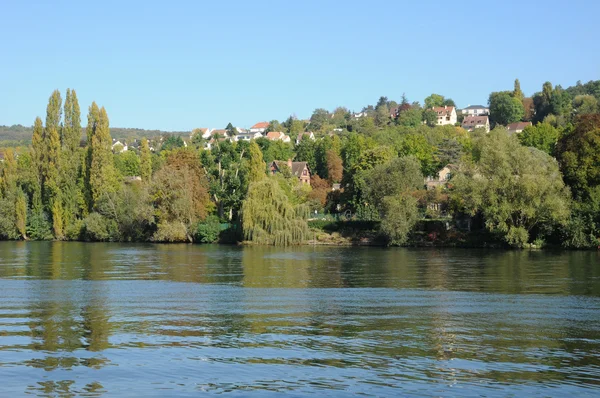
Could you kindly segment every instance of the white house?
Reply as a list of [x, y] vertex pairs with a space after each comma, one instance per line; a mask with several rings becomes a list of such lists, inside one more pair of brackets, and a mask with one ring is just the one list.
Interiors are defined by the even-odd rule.
[[259, 132], [243, 132], [239, 133], [233, 137], [232, 136], [232, 141], [249, 141], [255, 139], [262, 138], [263, 134]]
[[449, 164], [443, 168], [434, 176], [428, 176], [425, 180], [425, 185], [428, 190], [431, 190], [441, 186], [445, 186], [452, 176], [452, 171], [454, 168], [454, 166]]
[[268, 127], [269, 126], [269, 122], [258, 122], [249, 129], [251, 133], [264, 133]]
[[478, 116], [489, 115], [489, 108], [481, 105], [470, 105], [463, 109], [462, 110], [462, 114], [469, 116]]
[[296, 145], [297, 145], [304, 139], [309, 139], [313, 141], [315, 140], [315, 136], [313, 132], [300, 132], [296, 140]]
[[466, 116], [463, 120], [461, 126], [466, 130], [471, 132], [478, 128], [484, 128], [486, 132], [490, 132], [490, 125], [488, 116]]
[[454, 106], [445, 106], [443, 107], [434, 107], [430, 108], [437, 114], [437, 125], [453, 125], [457, 123], [457, 115], [456, 110]]
[[533, 124], [530, 122], [515, 122], [517, 123], [512, 123], [507, 126], [507, 131], [508, 129], [509, 134], [521, 133], [524, 129], [525, 127], [530, 126]]
[[290, 137], [282, 132], [272, 132], [274, 131], [267, 133], [266, 137], [270, 140], [272, 141], [276, 141], [280, 140], [286, 143], [292, 142], [291, 141]]
[[128, 149], [128, 147], [126, 143], [121, 143], [120, 141], [116, 140], [113, 139], [113, 143], [111, 148], [113, 152], [118, 153], [116, 152], [121, 153], [126, 152]]
[[195, 128], [190, 134], [190, 139], [191, 139], [197, 134], [201, 134], [202, 138], [205, 139], [209, 139], [211, 135], [211, 131], [213, 131], [209, 128]]

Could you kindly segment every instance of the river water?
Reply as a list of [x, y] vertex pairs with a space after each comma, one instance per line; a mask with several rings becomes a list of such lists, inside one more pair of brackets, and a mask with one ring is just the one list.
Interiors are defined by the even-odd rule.
[[307, 395], [345, 396], [353, 394], [375, 396], [600, 396], [600, 255], [596, 252], [558, 252], [307, 247], [289, 248], [181, 245], [26, 242], [0, 242], [0, 396], [195, 396], [201, 393], [227, 393], [232, 396]]

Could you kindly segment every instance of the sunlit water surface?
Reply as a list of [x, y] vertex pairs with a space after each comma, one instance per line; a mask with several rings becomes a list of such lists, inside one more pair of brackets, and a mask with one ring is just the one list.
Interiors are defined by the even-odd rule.
[[26, 242], [0, 242], [0, 396], [85, 396], [195, 396], [202, 392], [245, 396], [288, 395], [459, 396], [600, 396], [600, 255], [596, 252], [559, 252], [354, 248], [276, 248], [223, 246]]

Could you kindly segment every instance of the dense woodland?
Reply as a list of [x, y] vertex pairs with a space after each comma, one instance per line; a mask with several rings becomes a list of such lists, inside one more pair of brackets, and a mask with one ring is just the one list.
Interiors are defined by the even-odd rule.
[[[424, 220], [443, 220], [450, 226], [465, 220], [485, 231], [490, 240], [514, 247], [558, 245], [568, 248], [597, 248], [600, 242], [600, 80], [565, 88], [545, 83], [539, 92], [526, 98], [517, 80], [512, 90], [489, 94], [491, 132], [479, 131], [469, 132], [456, 125], [437, 126], [432, 106], [455, 105], [451, 99], [432, 93], [422, 105], [403, 96], [398, 103], [382, 96], [376, 104], [365, 107], [360, 118], [342, 106], [331, 111], [318, 108], [306, 122], [292, 117], [282, 122], [273, 119], [268, 128], [291, 135], [292, 143], [263, 139], [235, 142], [220, 139], [207, 151], [199, 134], [186, 142], [178, 135], [144, 140], [124, 153], [113, 153], [108, 111], [93, 102], [87, 112], [87, 125], [82, 127], [82, 116], [75, 91], [67, 89], [64, 101], [58, 90], [49, 99], [45, 121], [38, 117], [32, 127], [30, 147], [5, 148], [0, 166], [0, 235], [3, 239], [184, 242], [246, 241], [261, 244], [288, 245], [303, 243], [315, 236], [307, 220], [316, 215], [357, 222], [371, 222], [382, 242], [392, 245], [408, 245], [417, 225]], [[302, 184], [286, 169], [273, 176], [267, 170], [271, 160], [307, 161], [312, 173], [311, 185]], [[450, 181], [435, 189], [426, 190], [424, 180], [448, 164], [453, 167]], [[515, 121], [533, 121], [522, 133], [510, 135], [504, 126]], [[303, 131], [314, 131], [316, 140], [303, 139], [295, 146], [294, 139]]]

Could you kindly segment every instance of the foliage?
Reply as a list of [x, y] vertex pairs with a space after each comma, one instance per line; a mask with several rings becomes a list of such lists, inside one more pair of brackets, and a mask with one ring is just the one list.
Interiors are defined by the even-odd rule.
[[595, 188], [600, 185], [600, 115], [597, 114], [593, 115], [584, 115], [578, 118], [578, 120], [573, 131], [567, 132], [559, 139], [556, 149], [557, 158], [560, 164], [565, 181], [572, 189], [577, 197], [581, 200], [590, 199]]
[[203, 243], [213, 243], [218, 241], [221, 228], [220, 222], [218, 216], [210, 215], [202, 222], [198, 224], [196, 231], [195, 237], [195, 241]]
[[542, 237], [546, 228], [564, 224], [569, 216], [569, 193], [561, 178], [556, 161], [545, 153], [534, 148], [521, 147], [515, 137], [510, 137], [504, 130], [496, 129], [476, 142], [474, 150], [478, 153], [473, 164], [464, 164], [452, 180], [454, 186], [453, 197], [465, 213], [473, 215], [480, 211], [483, 216], [488, 230], [498, 234], [510, 245], [520, 247], [531, 241], [531, 234], [535, 227], [538, 234], [532, 238]]
[[545, 122], [546, 123], [539, 123], [534, 126], [527, 126], [518, 136], [519, 142], [524, 146], [533, 147], [543, 151], [549, 154], [553, 154], [555, 146], [560, 134], [559, 130], [550, 124]]
[[[192, 241], [193, 229], [198, 222], [204, 219], [209, 212], [210, 208], [208, 185], [206, 175], [197, 156], [192, 150], [180, 149], [169, 154], [166, 165], [155, 174], [150, 189], [150, 193], [154, 208], [157, 221], [158, 229], [153, 239], [159, 241]], [[167, 232], [177, 232], [170, 237]]]
[[417, 200], [413, 197], [408, 195], [403, 195], [399, 196], [386, 196], [383, 201], [382, 211], [381, 232], [387, 239], [389, 245], [402, 245], [407, 242], [409, 233], [418, 220]]
[[[125, 151], [125, 152], [114, 154], [114, 164], [116, 171], [120, 173], [123, 176], [140, 176], [141, 172], [141, 165], [140, 158], [135, 152], [131, 151]], [[146, 163], [146, 168], [148, 165]]]
[[508, 125], [508, 124], [519, 121], [523, 118], [525, 111], [521, 99], [513, 97], [510, 92], [495, 92], [490, 94], [489, 100], [490, 118], [492, 124]]
[[249, 187], [248, 194], [242, 208], [242, 226], [245, 239], [252, 242], [262, 244], [286, 246], [300, 243], [307, 239], [309, 230], [305, 220], [308, 216], [308, 208], [304, 205], [293, 205], [281, 187], [276, 177], [269, 177], [253, 183]]

